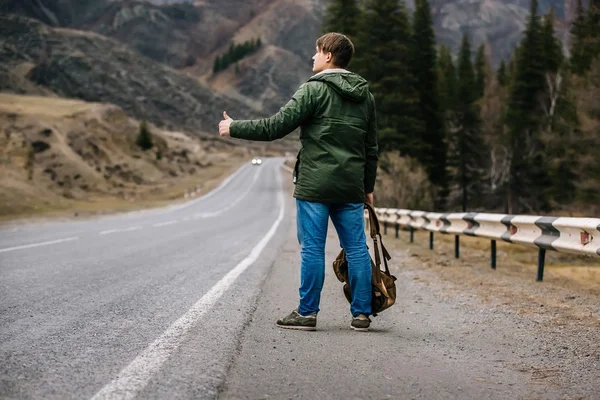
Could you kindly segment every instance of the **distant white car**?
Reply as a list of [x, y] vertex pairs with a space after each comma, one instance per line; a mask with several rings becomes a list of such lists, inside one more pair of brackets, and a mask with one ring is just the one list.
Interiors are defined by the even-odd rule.
[[262, 164], [262, 160], [259, 158], [253, 158], [252, 160], [252, 164], [255, 165], [260, 165]]

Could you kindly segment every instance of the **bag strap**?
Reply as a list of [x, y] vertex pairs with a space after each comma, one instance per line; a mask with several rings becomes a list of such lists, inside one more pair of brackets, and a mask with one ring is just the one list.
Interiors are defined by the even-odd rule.
[[365, 202], [364, 204], [365, 208], [368, 212], [369, 216], [370, 234], [371, 238], [375, 239], [377, 235], [380, 235], [380, 228], [379, 221], [374, 208], [372, 204]]
[[381, 253], [383, 254], [383, 258], [385, 270], [388, 275], [390, 274], [389, 270], [388, 261], [392, 258], [383, 244], [380, 229], [379, 221], [374, 208], [372, 204], [366, 202], [364, 203], [369, 215], [370, 235], [374, 242], [375, 264], [374, 266], [373, 277], [378, 284], [380, 282], [381, 260], [380, 250], [379, 247], [381, 247]]

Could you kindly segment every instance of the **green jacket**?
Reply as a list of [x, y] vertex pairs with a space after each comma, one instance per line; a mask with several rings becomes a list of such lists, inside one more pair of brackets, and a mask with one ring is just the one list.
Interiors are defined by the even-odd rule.
[[289, 102], [274, 116], [266, 119], [233, 121], [230, 127], [230, 136], [237, 138], [258, 141], [270, 141], [281, 138], [300, 127], [301, 148], [298, 155], [294, 173], [295, 190], [294, 197], [302, 200], [327, 203], [363, 203], [366, 194], [374, 191], [378, 157], [377, 131], [374, 99], [368, 88], [367, 82], [359, 75], [343, 70], [327, 70], [312, 77], [300, 87]]

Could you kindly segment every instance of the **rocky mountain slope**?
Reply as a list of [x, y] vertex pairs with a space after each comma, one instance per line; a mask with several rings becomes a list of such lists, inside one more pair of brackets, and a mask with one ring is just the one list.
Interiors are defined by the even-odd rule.
[[[0, 173], [2, 177], [0, 208], [22, 207], [18, 213], [44, 206], [46, 200], [55, 205], [89, 198], [96, 193], [118, 197], [133, 196], [134, 187], [144, 191], [173, 179], [173, 173], [198, 179], [191, 171], [201, 171], [205, 158], [190, 156], [190, 150], [208, 144], [189, 138], [178, 142], [178, 150], [164, 150], [167, 161], [155, 160], [156, 153], [139, 154], [131, 146], [131, 137], [137, 129], [137, 120], [146, 119], [165, 131], [179, 131], [214, 140], [222, 111], [226, 110], [235, 119], [262, 117], [276, 112], [300, 84], [311, 75], [311, 59], [327, 0], [0, 0], [0, 92], [41, 96], [51, 99], [0, 97]], [[448, 44], [456, 54], [464, 31], [469, 34], [475, 46], [484, 43], [493, 66], [508, 58], [521, 38], [527, 19], [530, 0], [430, 0], [438, 42]], [[576, 0], [539, 0], [541, 15], [554, 8], [557, 19], [557, 31], [568, 49], [568, 22], [574, 19]], [[229, 45], [259, 38], [263, 44], [257, 51], [217, 73], [212, 72], [214, 59], [228, 51]], [[16, 111], [11, 103], [22, 104], [37, 103], [32, 113], [28, 105]], [[297, 144], [287, 141], [280, 150], [291, 149]], [[174, 143], [165, 132], [160, 143]], [[85, 103], [72, 103], [61, 98], [83, 99]], [[414, 0], [406, 0], [407, 7], [414, 10]], [[186, 149], [188, 160], [177, 158]], [[238, 152], [229, 146], [224, 152]], [[107, 104], [91, 106], [89, 102]]]
[[[493, 65], [497, 66], [502, 59], [508, 59], [521, 38], [529, 15], [530, 0], [430, 0], [438, 41], [449, 45], [456, 54], [464, 31], [470, 35], [471, 43], [477, 45], [484, 43]], [[565, 51], [568, 51], [568, 26], [575, 16], [576, 0], [539, 0], [538, 14], [544, 15], [554, 9], [556, 20], [555, 26], [558, 36], [565, 44]]]
[[[327, 0], [151, 0], [4, 0], [2, 10], [35, 18], [51, 25], [91, 31], [119, 40], [151, 59], [185, 71], [209, 84], [213, 90], [222, 91], [265, 113], [275, 112], [299, 84], [310, 75], [310, 63], [315, 37], [320, 33], [320, 23]], [[447, 43], [456, 53], [464, 32], [469, 33], [474, 44], [484, 43], [493, 65], [497, 66], [501, 59], [507, 59], [520, 39], [526, 22], [530, 0], [430, 0], [439, 43]], [[260, 37], [265, 46], [254, 58], [245, 60], [240, 69], [232, 65], [223, 77], [212, 76], [212, 64], [217, 56], [224, 53], [232, 42], [238, 43]], [[555, 8], [558, 35], [568, 44], [568, 22], [574, 17], [576, 0], [539, 0], [539, 12], [544, 14]], [[407, 8], [414, 9], [414, 0], [406, 0]], [[271, 73], [257, 71], [274, 71], [284, 69], [288, 71]]]
[[0, 91], [8, 90], [15, 85], [15, 79], [21, 79], [29, 83], [19, 88], [19, 93], [38, 93], [49, 90], [60, 96], [98, 102], [111, 103], [122, 107], [129, 115], [142, 119], [147, 119], [159, 126], [199, 134], [206, 131], [214, 134], [223, 109], [235, 109], [239, 118], [257, 116], [257, 112], [244, 104], [216, 93], [189, 76], [146, 58], [125, 45], [94, 33], [61, 28], [52, 28], [34, 20], [14, 15], [0, 15], [0, 24], [2, 31], [3, 45], [0, 49], [0, 58], [6, 75], [0, 75]]
[[182, 198], [184, 191], [200, 186], [204, 193], [211, 181], [225, 174], [247, 157], [245, 148], [232, 149], [229, 144], [219, 141], [203, 141], [181, 133], [163, 130], [150, 126], [155, 148], [144, 152], [135, 144], [140, 122], [128, 117], [122, 109], [113, 105], [45, 97], [0, 94], [0, 205], [0, 218], [35, 212], [60, 209], [105, 210], [115, 206], [123, 207], [123, 199], [136, 205], [148, 200]]

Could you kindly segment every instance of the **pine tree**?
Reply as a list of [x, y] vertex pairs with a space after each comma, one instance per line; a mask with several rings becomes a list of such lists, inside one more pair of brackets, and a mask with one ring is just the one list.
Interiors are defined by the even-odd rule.
[[540, 139], [540, 128], [543, 118], [539, 97], [544, 90], [545, 70], [543, 63], [544, 51], [542, 47], [540, 18], [537, 14], [537, 0], [532, 0], [529, 19], [522, 42], [516, 52], [516, 67], [515, 75], [511, 90], [506, 117], [508, 147], [511, 153], [511, 158], [507, 192], [507, 208], [509, 213], [516, 213], [523, 209], [527, 211], [538, 210], [547, 210], [548, 205], [544, 193], [548, 185], [547, 168], [543, 154], [544, 149]]
[[458, 65], [457, 95], [455, 101], [455, 108], [454, 125], [451, 131], [450, 159], [455, 171], [453, 179], [461, 194], [461, 202], [462, 210], [466, 211], [475, 205], [475, 199], [480, 198], [483, 191], [482, 180], [485, 158], [487, 154], [486, 147], [482, 137], [480, 111], [477, 102], [479, 95], [479, 90], [477, 78], [471, 58], [471, 49], [468, 37], [464, 34], [461, 46]]
[[415, 156], [422, 153], [422, 134], [424, 129], [419, 113], [419, 98], [415, 86], [415, 80], [410, 63], [412, 37], [407, 13], [404, 4], [394, 0], [368, 0], [365, 6], [365, 13], [362, 19], [357, 38], [360, 50], [360, 62], [354, 64], [354, 70], [367, 79], [377, 105], [380, 145], [382, 150], [399, 150], [405, 155]]
[[600, 57], [600, 0], [590, 0], [586, 20], [586, 29], [588, 33], [588, 42], [590, 58], [590, 64], [596, 58]]
[[576, 11], [576, 16], [571, 28], [571, 68], [574, 73], [581, 75], [589, 68], [589, 64], [585, 49], [586, 36], [587, 38], [585, 12], [583, 7], [582, 0], [577, 0]]
[[486, 73], [487, 65], [485, 53], [485, 48], [484, 44], [481, 44], [478, 49], [476, 54], [475, 63], [475, 85], [477, 98], [482, 98], [484, 95], [486, 83]]
[[580, 125], [574, 99], [570, 89], [569, 75], [565, 68], [556, 74], [561, 80], [561, 84], [554, 87], [555, 92], [549, 93], [546, 99], [548, 111], [553, 96], [555, 100], [554, 111], [548, 119], [547, 129], [545, 139], [546, 155], [549, 159], [548, 172], [552, 182], [547, 194], [554, 204], [568, 204], [575, 200], [578, 191], [576, 185], [580, 180], [576, 172], [579, 167], [581, 156], [588, 152], [585, 142], [579, 137]]
[[443, 112], [440, 105], [438, 86], [436, 41], [433, 26], [433, 22], [428, 0], [417, 0], [413, 25], [413, 44], [411, 62], [412, 60], [413, 73], [416, 79], [416, 87], [419, 96], [420, 114], [424, 125], [422, 153], [417, 155], [417, 159], [425, 166], [431, 182], [441, 190], [435, 200], [436, 209], [443, 209], [447, 192], [447, 179], [446, 162], [447, 148], [443, 118]]
[[328, 0], [323, 20], [322, 31], [323, 33], [334, 32], [345, 34], [352, 39], [357, 34], [361, 11], [356, 0]]
[[499, 84], [503, 87], [507, 85], [507, 76], [506, 65], [504, 59], [502, 59], [497, 72], [497, 80]]
[[153, 146], [153, 141], [152, 136], [147, 126], [146, 120], [140, 123], [139, 132], [136, 140], [136, 144], [143, 150], [150, 150]]
[[213, 67], [213, 73], [216, 73], [221, 71], [222, 69], [222, 64], [221, 57], [219, 56], [217, 56], [214, 62]]
[[560, 41], [555, 37], [553, 24], [554, 16], [553, 9], [545, 19], [542, 29], [543, 64], [545, 68], [545, 86], [541, 100], [545, 119], [544, 128], [544, 139], [545, 154], [548, 160], [548, 173], [552, 182], [548, 190], [548, 195], [554, 204], [568, 203], [575, 198], [577, 177], [574, 171], [577, 167], [577, 145], [574, 132], [578, 130], [579, 123], [575, 106], [569, 87], [569, 75], [563, 66], [564, 58]]
[[551, 9], [550, 13], [544, 17], [543, 26], [541, 32], [541, 36], [542, 48], [544, 52], [543, 57], [543, 64], [547, 72], [556, 73], [563, 62], [562, 44], [556, 37], [554, 33], [554, 10]]
[[[441, 107], [444, 114], [448, 114], [449, 112], [454, 110], [455, 105], [457, 81], [456, 71], [449, 48], [444, 45], [440, 46], [438, 61], [438, 73], [440, 100]], [[446, 121], [449, 117], [445, 117]]]
[[594, 59], [600, 56], [600, 0], [590, 0], [587, 12], [584, 12], [581, 0], [578, 0], [577, 7], [577, 15], [572, 25], [571, 32], [572, 37], [571, 58], [571, 65], [572, 71], [579, 75], [584, 75], [590, 68]]

